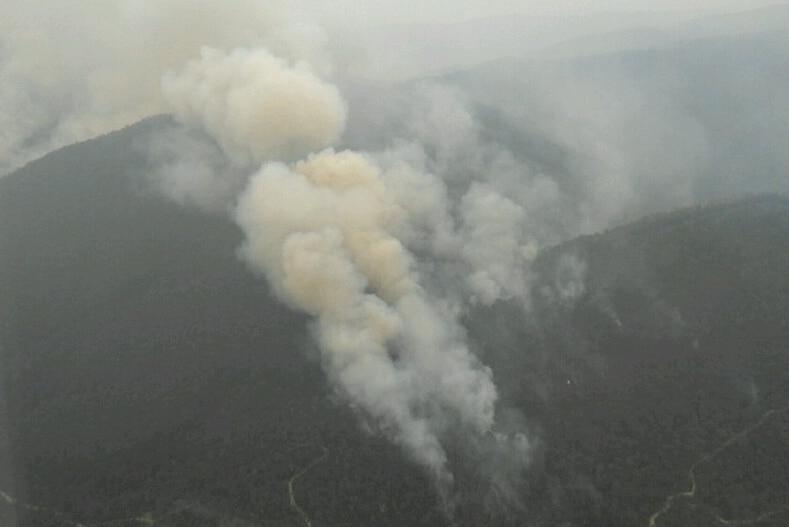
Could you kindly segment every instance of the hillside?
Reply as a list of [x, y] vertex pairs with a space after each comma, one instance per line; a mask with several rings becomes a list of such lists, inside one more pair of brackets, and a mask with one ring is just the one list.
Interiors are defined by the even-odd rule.
[[[225, 525], [311, 525], [445, 525], [425, 474], [382, 438], [364, 432], [351, 411], [336, 402], [322, 375], [307, 320], [276, 303], [262, 280], [251, 275], [235, 256], [241, 233], [228, 220], [167, 202], [147, 188], [144, 176], [151, 163], [136, 145], [170, 121], [160, 116], [98, 139], [60, 150], [0, 180], [3, 437], [2, 460], [10, 468], [1, 479], [0, 521], [6, 525]], [[493, 371], [505, 403], [521, 411], [542, 444], [531, 469], [523, 516], [496, 520], [503, 524], [603, 526], [714, 526], [722, 519], [781, 526], [789, 520], [786, 460], [789, 437], [789, 362], [784, 347], [789, 338], [789, 199], [767, 194], [667, 213], [565, 243], [543, 253], [534, 264], [530, 309], [502, 302], [467, 313], [464, 322], [475, 347]], [[492, 524], [472, 498], [459, 508], [458, 525]]]

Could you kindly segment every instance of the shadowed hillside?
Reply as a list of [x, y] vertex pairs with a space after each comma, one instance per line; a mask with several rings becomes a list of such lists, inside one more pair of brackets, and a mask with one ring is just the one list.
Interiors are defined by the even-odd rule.
[[20, 525], [37, 525], [57, 509], [64, 521], [104, 521], [151, 512], [155, 518], [188, 503], [198, 505], [161, 521], [197, 525], [189, 516], [205, 510], [207, 526], [225, 514], [266, 525], [295, 525], [301, 520], [289, 502], [286, 481], [328, 448], [326, 459], [299, 482], [300, 503], [319, 524], [335, 524], [345, 517], [376, 518], [384, 506], [388, 524], [411, 523], [415, 513], [429, 525], [440, 522], [426, 479], [387, 442], [362, 434], [350, 412], [332, 402], [313, 352], [307, 321], [272, 300], [264, 281], [253, 276], [234, 255], [241, 235], [229, 221], [173, 205], [149, 192], [143, 178], [148, 162], [134, 148], [152, 129], [168, 124], [159, 117], [122, 131], [54, 153], [0, 181], [4, 325], [3, 367], [8, 433], [14, 473], [3, 490], [20, 502], [44, 506], [43, 513], [17, 507]]

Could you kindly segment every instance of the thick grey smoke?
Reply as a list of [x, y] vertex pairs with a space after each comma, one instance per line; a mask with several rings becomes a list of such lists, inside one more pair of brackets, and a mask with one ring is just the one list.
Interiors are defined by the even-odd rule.
[[353, 403], [362, 408], [445, 484], [451, 481], [441, 440], [442, 435], [459, 427], [481, 436], [493, 431], [496, 390], [489, 370], [478, 363], [463, 341], [463, 335], [451, 312], [439, 301], [430, 297], [420, 285], [411, 255], [395, 234], [409, 217], [387, 188], [378, 168], [359, 154], [327, 150], [291, 167], [280, 164], [267, 164], [252, 179], [238, 206], [237, 220], [248, 236], [241, 255], [255, 268], [264, 273], [281, 297], [296, 308], [315, 316], [326, 369], [342, 391]]
[[216, 138], [226, 154], [239, 164], [259, 163], [267, 159], [297, 159], [312, 151], [335, 142], [344, 126], [346, 115], [345, 104], [336, 88], [317, 77], [309, 63], [301, 61], [290, 67], [284, 59], [273, 56], [266, 48], [254, 49], [237, 48], [228, 53], [210, 48], [202, 48], [200, 60], [189, 62], [181, 72], [165, 76], [162, 85], [164, 95], [175, 113], [189, 124], [197, 125]]
[[443, 182], [390, 153], [378, 153], [390, 166], [382, 166], [373, 154], [322, 149], [337, 141], [345, 120], [345, 104], [336, 88], [324, 80], [304, 62], [289, 63], [264, 48], [238, 49], [225, 53], [204, 49], [201, 58], [164, 77], [164, 94], [179, 120], [197, 125], [216, 139], [227, 156], [241, 166], [262, 162], [238, 200], [234, 218], [247, 237], [239, 254], [253, 269], [265, 276], [278, 296], [295, 309], [313, 315], [324, 367], [339, 393], [432, 474], [447, 506], [451, 504], [453, 474], [448, 460], [447, 440], [466, 445], [492, 443], [512, 458], [509, 465], [522, 467], [528, 462], [528, 440], [522, 430], [505, 435], [496, 429], [497, 390], [489, 369], [480, 363], [465, 341], [464, 331], [458, 322], [458, 300], [424, 283], [412, 246], [462, 263], [469, 295], [489, 303], [503, 296], [508, 284], [524, 289], [518, 270], [523, 252], [517, 236], [522, 209], [484, 186], [475, 187], [464, 197], [462, 222], [456, 228]]

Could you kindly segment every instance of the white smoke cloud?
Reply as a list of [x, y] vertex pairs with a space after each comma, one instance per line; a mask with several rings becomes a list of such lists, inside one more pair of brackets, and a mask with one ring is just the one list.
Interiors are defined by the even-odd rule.
[[165, 75], [162, 84], [163, 92], [170, 106], [177, 116], [190, 124], [199, 125], [219, 142], [226, 154], [242, 165], [269, 159], [296, 159], [335, 142], [344, 126], [346, 113], [345, 104], [336, 88], [318, 78], [306, 62], [299, 62], [290, 67], [286, 61], [273, 55], [266, 48], [254, 49], [237, 48], [229, 53], [209, 48], [202, 48], [200, 60], [189, 62], [180, 73]]
[[[419, 165], [424, 155], [410, 145], [373, 154], [322, 149], [337, 141], [345, 123], [345, 105], [337, 89], [303, 61], [290, 63], [265, 48], [237, 48], [228, 53], [204, 48], [199, 60], [189, 62], [180, 72], [167, 74], [161, 86], [177, 118], [210, 134], [236, 166], [263, 163], [239, 198], [233, 217], [246, 236], [239, 255], [256, 271], [265, 277], [279, 298], [297, 310], [313, 315], [325, 371], [340, 394], [431, 473], [447, 507], [451, 506], [454, 477], [447, 450], [450, 439], [467, 445], [474, 456], [489, 456], [490, 449], [470, 445], [496, 444], [498, 455], [510, 456], [517, 466], [525, 467], [527, 438], [523, 431], [504, 436], [495, 431], [497, 392], [490, 369], [482, 365], [466, 343], [458, 318], [463, 298], [472, 297], [487, 303], [525, 291], [518, 269], [524, 262], [518, 227], [523, 214], [518, 206], [488, 188], [472, 188], [461, 205], [466, 211], [458, 227], [445, 183]], [[449, 284], [435, 287], [434, 280], [444, 269], [428, 269], [418, 263], [415, 253], [430, 254], [446, 262], [461, 261], [460, 273], [471, 273], [466, 289]]]
[[446, 492], [453, 481], [442, 440], [446, 434], [466, 430], [478, 437], [492, 432], [497, 394], [490, 370], [482, 366], [463, 342], [463, 333], [450, 310], [421, 287], [413, 256], [395, 235], [410, 220], [407, 209], [397, 202], [398, 194], [390, 191], [380, 170], [371, 159], [353, 152], [326, 150], [292, 166], [270, 162], [254, 175], [239, 202], [235, 219], [247, 235], [241, 255], [255, 269], [264, 274], [279, 296], [293, 307], [316, 317], [324, 364], [339, 390], [436, 476], [440, 488]]

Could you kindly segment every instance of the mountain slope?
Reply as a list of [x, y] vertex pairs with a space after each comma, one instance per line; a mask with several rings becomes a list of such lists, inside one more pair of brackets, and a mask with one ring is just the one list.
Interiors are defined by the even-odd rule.
[[[234, 255], [241, 234], [228, 220], [174, 205], [155, 195], [144, 183], [152, 164], [137, 146], [171, 122], [157, 117], [121, 131], [53, 153], [0, 181], [2, 322], [5, 458], [14, 470], [0, 482], [14, 502], [0, 502], [4, 523], [64, 525], [132, 518], [118, 524], [138, 525], [153, 517], [156, 525], [299, 525], [306, 514], [313, 525], [446, 525], [436, 505], [427, 477], [395, 447], [362, 431], [352, 412], [334, 403], [315, 356], [307, 320], [275, 302], [263, 281], [250, 274]], [[789, 199], [779, 196], [759, 196], [655, 216], [602, 233], [573, 240], [544, 252], [534, 264], [531, 308], [504, 303], [467, 312], [464, 321], [476, 350], [492, 368], [504, 402], [522, 413], [542, 443], [530, 472], [524, 512], [502, 524], [605, 526], [656, 525], [717, 525], [716, 518], [752, 520], [764, 515], [763, 525], [785, 524], [788, 485], [784, 471], [789, 435], [789, 362], [785, 352], [789, 315]], [[458, 524], [493, 524], [472, 499], [459, 505]], [[688, 490], [693, 476], [698, 485], [692, 497], [669, 498]], [[475, 482], [459, 482], [469, 494]]]

